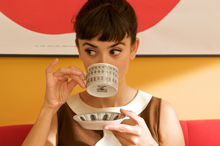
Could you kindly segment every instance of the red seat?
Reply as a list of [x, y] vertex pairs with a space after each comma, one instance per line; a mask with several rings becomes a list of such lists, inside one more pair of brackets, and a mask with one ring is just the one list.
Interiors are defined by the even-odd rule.
[[[186, 146], [220, 146], [220, 119], [218, 120], [180, 120], [180, 122], [183, 132]], [[4, 126], [0, 127], [0, 146], [21, 146], [22, 143], [25, 138], [33, 125], [16, 125], [12, 126]]]
[[185, 121], [181, 120], [180, 122], [183, 132], [186, 146], [220, 146], [220, 119], [218, 120], [191, 120]]
[[6, 126], [0, 127], [0, 146], [21, 146], [21, 145], [29, 132], [33, 125], [15, 125], [11, 126]]

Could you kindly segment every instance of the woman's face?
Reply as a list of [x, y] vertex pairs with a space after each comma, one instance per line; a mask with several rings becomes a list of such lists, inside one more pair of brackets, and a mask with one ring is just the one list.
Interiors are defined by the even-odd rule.
[[86, 69], [91, 65], [95, 63], [106, 63], [111, 64], [115, 66], [119, 69], [119, 82], [124, 78], [127, 72], [129, 64], [129, 61], [134, 59], [136, 54], [139, 43], [139, 39], [137, 38], [136, 42], [131, 47], [131, 38], [129, 37], [125, 37], [122, 41], [118, 42], [112, 41], [111, 42], [105, 41], [99, 41], [97, 36], [91, 40], [86, 40], [78, 39], [78, 46], [79, 56], [82, 61], [83, 61], [85, 68]]

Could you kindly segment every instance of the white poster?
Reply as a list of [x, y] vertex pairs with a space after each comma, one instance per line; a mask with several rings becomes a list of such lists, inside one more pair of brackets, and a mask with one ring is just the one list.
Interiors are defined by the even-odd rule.
[[[128, 0], [135, 10], [138, 18], [138, 36], [141, 41], [138, 53], [139, 56], [189, 55], [220, 55], [220, 0], [214, 0], [210, 1], [206, 0], [153, 0]], [[0, 0], [0, 55], [65, 55], [78, 55], [75, 43], [75, 34], [73, 31], [73, 25], [71, 22], [72, 17], [77, 14], [81, 7], [87, 0], [67, 0], [63, 1], [59, 0], [56, 1], [52, 0], [37, 0], [33, 1], [27, 0]]]

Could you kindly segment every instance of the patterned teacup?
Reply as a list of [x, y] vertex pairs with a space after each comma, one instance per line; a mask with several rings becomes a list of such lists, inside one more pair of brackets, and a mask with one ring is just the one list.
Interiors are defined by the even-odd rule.
[[112, 96], [116, 94], [118, 90], [118, 68], [110, 64], [104, 63], [97, 63], [91, 65], [87, 68], [86, 83], [87, 92], [91, 95], [97, 97], [108, 97]]

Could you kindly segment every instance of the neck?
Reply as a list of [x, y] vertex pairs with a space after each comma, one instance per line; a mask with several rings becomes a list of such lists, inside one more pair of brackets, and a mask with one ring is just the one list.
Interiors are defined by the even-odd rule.
[[118, 92], [113, 96], [105, 98], [101, 98], [92, 96], [87, 93], [87, 91], [85, 91], [81, 93], [80, 94], [81, 99], [87, 104], [93, 107], [98, 108], [116, 107], [124, 106], [131, 102], [135, 97], [137, 93], [137, 90], [134, 89], [127, 85], [125, 81], [123, 82], [121, 82], [118, 87]]

